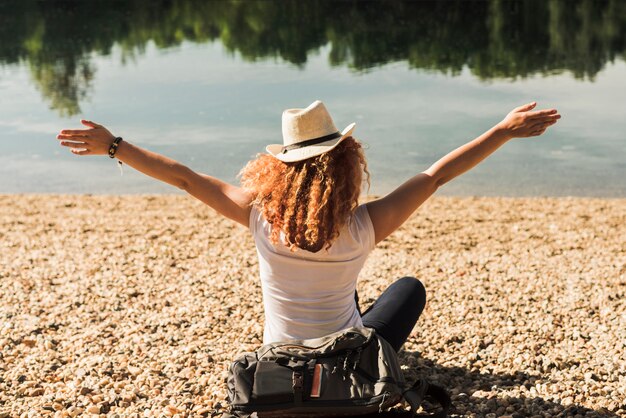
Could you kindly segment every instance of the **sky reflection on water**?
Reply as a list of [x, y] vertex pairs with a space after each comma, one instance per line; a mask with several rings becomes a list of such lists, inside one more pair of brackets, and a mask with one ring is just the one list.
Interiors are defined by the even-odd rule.
[[304, 107], [317, 98], [325, 101], [340, 129], [352, 121], [358, 122], [355, 136], [367, 144], [373, 194], [384, 194], [417, 172], [422, 171], [447, 152], [481, 134], [516, 106], [536, 99], [541, 107], [558, 107], [564, 119], [541, 138], [513, 140], [472, 171], [446, 185], [439, 193], [451, 195], [550, 196], [626, 196], [626, 165], [624, 158], [626, 122], [623, 116], [626, 91], [626, 65], [622, 59], [607, 62], [592, 77], [576, 76], [576, 70], [562, 70], [560, 74], [527, 74], [522, 78], [484, 78], [466, 65], [452, 75], [435, 69], [413, 68], [403, 59], [355, 71], [352, 65], [334, 65], [328, 58], [337, 53], [329, 43], [307, 53], [305, 64], [277, 58], [245, 59], [222, 42], [185, 42], [161, 49], [149, 41], [133, 62], [122, 63], [128, 52], [116, 45], [107, 56], [93, 52], [87, 57], [92, 73], [88, 93], [81, 101], [77, 115], [52, 110], [32, 80], [32, 69], [25, 61], [0, 67], [0, 130], [4, 151], [0, 158], [0, 193], [169, 193], [178, 191], [129, 169], [120, 178], [118, 168], [106, 157], [75, 157], [59, 146], [54, 136], [62, 128], [76, 127], [81, 116], [100, 122], [130, 141], [175, 158], [197, 170], [231, 181], [245, 162], [269, 143], [280, 142], [280, 112], [287, 107]]

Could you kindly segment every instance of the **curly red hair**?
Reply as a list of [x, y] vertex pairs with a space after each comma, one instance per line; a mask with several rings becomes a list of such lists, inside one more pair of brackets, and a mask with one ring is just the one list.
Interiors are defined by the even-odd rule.
[[270, 239], [275, 245], [279, 243], [281, 230], [284, 234], [285, 243], [293, 252], [298, 248], [317, 253], [325, 246], [327, 250], [338, 236], [341, 229], [357, 207], [365, 172], [369, 191], [370, 177], [361, 143], [352, 137], [347, 137], [331, 151], [305, 160], [291, 163], [285, 163], [268, 154], [258, 154], [256, 158], [248, 162], [239, 174], [242, 186], [253, 194], [252, 204], [258, 207], [272, 227]]

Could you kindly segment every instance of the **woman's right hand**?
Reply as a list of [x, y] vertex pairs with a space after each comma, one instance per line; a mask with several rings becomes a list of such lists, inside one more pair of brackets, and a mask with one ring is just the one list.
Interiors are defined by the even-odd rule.
[[503, 130], [508, 138], [539, 136], [544, 133], [547, 128], [556, 123], [561, 116], [556, 109], [548, 109], [533, 111], [536, 105], [536, 101], [514, 109], [496, 126]]
[[63, 130], [57, 135], [57, 139], [62, 140], [59, 145], [69, 147], [74, 154], [81, 155], [107, 155], [109, 148], [116, 137], [108, 131], [104, 126], [95, 123], [91, 121], [81, 120], [81, 123], [90, 129], [72, 130]]

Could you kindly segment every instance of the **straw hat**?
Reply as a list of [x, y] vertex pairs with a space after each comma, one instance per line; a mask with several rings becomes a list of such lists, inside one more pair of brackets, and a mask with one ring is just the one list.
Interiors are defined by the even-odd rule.
[[333, 149], [346, 137], [350, 136], [355, 126], [353, 122], [341, 131], [337, 129], [324, 104], [317, 100], [304, 109], [286, 109], [282, 115], [282, 124], [283, 144], [271, 144], [266, 147], [266, 151], [280, 160], [286, 162], [296, 162], [320, 155]]

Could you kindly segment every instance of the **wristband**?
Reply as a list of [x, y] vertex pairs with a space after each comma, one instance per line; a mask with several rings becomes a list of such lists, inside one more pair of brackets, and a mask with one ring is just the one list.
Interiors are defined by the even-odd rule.
[[122, 141], [122, 137], [116, 137], [110, 146], [108, 152], [108, 154], [110, 158], [114, 158], [116, 152], [120, 142]]

